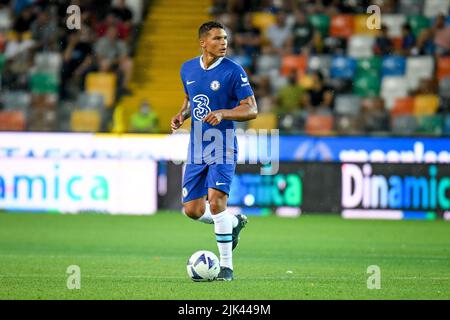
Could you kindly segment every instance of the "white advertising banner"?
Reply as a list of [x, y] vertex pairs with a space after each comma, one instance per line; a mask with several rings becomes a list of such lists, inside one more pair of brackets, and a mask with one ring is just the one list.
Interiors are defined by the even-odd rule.
[[59, 212], [64, 213], [93, 212], [116, 214], [153, 214], [157, 210], [156, 175], [157, 166], [155, 161], [145, 159], [139, 160], [77, 159], [57, 159], [35, 158], [31, 159], [26, 157], [20, 159], [0, 158], [0, 210], [19, 211]]

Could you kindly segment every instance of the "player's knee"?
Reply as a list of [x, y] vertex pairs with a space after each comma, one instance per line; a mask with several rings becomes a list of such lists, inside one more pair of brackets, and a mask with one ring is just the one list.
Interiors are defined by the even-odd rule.
[[210, 205], [210, 209], [212, 214], [216, 214], [224, 211], [226, 207], [225, 203], [219, 199], [214, 199], [209, 201]]
[[183, 209], [183, 213], [188, 217], [195, 220], [199, 218], [203, 215], [203, 212], [200, 212], [202, 211], [194, 207], [184, 207]]

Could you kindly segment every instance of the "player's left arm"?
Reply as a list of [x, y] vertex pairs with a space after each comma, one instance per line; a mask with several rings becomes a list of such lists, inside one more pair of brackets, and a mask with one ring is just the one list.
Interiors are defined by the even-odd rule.
[[253, 94], [245, 99], [241, 100], [239, 105], [232, 109], [221, 109], [210, 112], [203, 120], [208, 123], [214, 126], [218, 124], [223, 120], [244, 121], [252, 120], [256, 118], [258, 113], [256, 100]]

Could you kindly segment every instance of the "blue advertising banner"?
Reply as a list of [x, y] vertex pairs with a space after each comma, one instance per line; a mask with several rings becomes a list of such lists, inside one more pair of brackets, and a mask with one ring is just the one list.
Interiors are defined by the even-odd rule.
[[280, 161], [322, 161], [345, 162], [365, 162], [388, 163], [450, 163], [450, 138], [414, 138], [410, 137], [406, 138], [382, 137], [312, 137], [290, 136], [282, 136], [280, 139]]

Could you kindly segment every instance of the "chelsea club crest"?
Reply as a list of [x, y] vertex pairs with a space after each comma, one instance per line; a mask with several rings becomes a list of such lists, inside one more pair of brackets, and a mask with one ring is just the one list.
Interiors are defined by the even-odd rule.
[[217, 91], [220, 87], [220, 85], [219, 81], [215, 80], [211, 82], [210, 87], [213, 91]]

